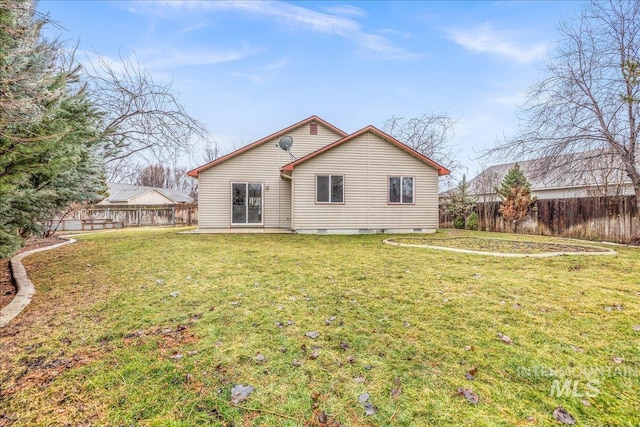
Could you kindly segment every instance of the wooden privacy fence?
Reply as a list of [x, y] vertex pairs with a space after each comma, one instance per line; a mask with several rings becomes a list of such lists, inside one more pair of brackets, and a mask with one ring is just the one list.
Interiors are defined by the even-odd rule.
[[[640, 226], [637, 216], [635, 196], [618, 196], [614, 197], [599, 197], [537, 200], [532, 206], [526, 219], [514, 230], [519, 233], [550, 235], [565, 237], [601, 240], [624, 243], [630, 242], [640, 237]], [[478, 229], [485, 231], [513, 232], [513, 225], [503, 220], [499, 212], [500, 202], [484, 202], [478, 204], [475, 210], [478, 215]], [[440, 216], [440, 228], [453, 228], [454, 217], [441, 211]]]
[[80, 210], [76, 215], [83, 219], [100, 220], [105, 220], [109, 219], [119, 224], [124, 227], [147, 226], [176, 226], [193, 225], [197, 224], [198, 212], [198, 206], [196, 202], [189, 204], [157, 205], [115, 205], [103, 206], [95, 205], [89, 208]]

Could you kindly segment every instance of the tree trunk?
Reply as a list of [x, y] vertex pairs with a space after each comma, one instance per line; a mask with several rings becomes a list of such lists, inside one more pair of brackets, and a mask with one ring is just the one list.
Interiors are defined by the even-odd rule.
[[629, 160], [635, 160], [635, 156], [633, 156], [632, 159], [626, 158], [625, 161], [625, 167], [627, 174], [630, 179], [633, 186], [635, 196], [636, 200], [636, 209], [635, 216], [636, 220], [640, 220], [640, 173], [636, 167], [635, 162]]
[[640, 224], [640, 184], [635, 184], [634, 186], [635, 200], [635, 205], [636, 209], [635, 216], [635, 222], [633, 217], [632, 214], [630, 219], [631, 227], [631, 236], [630, 236], [632, 240], [638, 237], [637, 235], [634, 235], [633, 231], [633, 227], [634, 221], [636, 224]]

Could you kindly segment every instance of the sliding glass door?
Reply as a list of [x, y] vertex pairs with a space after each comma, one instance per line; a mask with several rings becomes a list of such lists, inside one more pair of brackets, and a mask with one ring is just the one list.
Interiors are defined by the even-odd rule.
[[262, 209], [263, 187], [262, 183], [232, 183], [232, 224], [236, 225], [251, 224], [262, 224], [263, 220], [262, 215]]

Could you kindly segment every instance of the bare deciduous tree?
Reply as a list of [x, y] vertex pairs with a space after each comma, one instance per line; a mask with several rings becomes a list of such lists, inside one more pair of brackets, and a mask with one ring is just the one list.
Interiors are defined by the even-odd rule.
[[170, 167], [166, 167], [159, 164], [154, 164], [143, 168], [135, 179], [134, 185], [162, 188], [171, 188], [173, 179], [172, 169]]
[[164, 162], [174, 161], [180, 156], [191, 152], [197, 140], [206, 138], [206, 129], [201, 123], [189, 115], [178, 100], [178, 94], [172, 87], [171, 83], [163, 84], [154, 81], [152, 75], [135, 60], [122, 58], [114, 63], [101, 58], [85, 70], [91, 98], [100, 110], [102, 117], [103, 138], [102, 152], [110, 181], [120, 178], [116, 173], [123, 168], [121, 162], [134, 162], [139, 160]]
[[135, 185], [172, 189], [181, 191], [190, 195], [191, 197], [196, 198], [197, 194], [197, 181], [187, 176], [188, 169], [181, 167], [176, 167], [164, 166], [160, 164], [154, 164], [139, 169], [137, 175], [131, 177], [130, 182]]
[[596, 157], [587, 157], [583, 163], [582, 172], [580, 177], [580, 181], [585, 186], [587, 194], [594, 197], [609, 196], [619, 196], [624, 194], [626, 173], [622, 167], [618, 157], [615, 153], [610, 152], [606, 153], [601, 153]]
[[495, 189], [500, 183], [503, 177], [498, 172], [489, 169], [485, 169], [470, 182], [471, 192], [476, 195], [479, 203], [492, 202], [497, 201], [498, 199]]
[[145, 166], [131, 161], [123, 160], [121, 161], [115, 162], [108, 166], [106, 170], [106, 178], [107, 182], [116, 182], [134, 184], [137, 177]]
[[[436, 114], [426, 113], [420, 116], [408, 119], [400, 117], [393, 116], [384, 123], [383, 130], [388, 134], [424, 155], [432, 159], [452, 171], [459, 168], [460, 164], [457, 158], [458, 153], [451, 144], [451, 140], [454, 135], [454, 127], [456, 122], [445, 114]], [[452, 179], [451, 175], [447, 175], [444, 179]]]
[[592, 1], [586, 5], [580, 16], [560, 24], [561, 39], [554, 53], [547, 61], [546, 76], [531, 89], [529, 100], [522, 108], [522, 125], [520, 134], [488, 151], [486, 155], [494, 158], [543, 159], [537, 169], [550, 173], [561, 168], [565, 173], [582, 162], [575, 161], [587, 152], [594, 153], [595, 157], [614, 155], [614, 161], [602, 161], [600, 168], [605, 169], [611, 167], [623, 169], [634, 187], [636, 202], [640, 207], [640, 166], [638, 160], [638, 136], [640, 132], [640, 86], [638, 75], [640, 56], [640, 3], [636, 1], [612, 0], [604, 2]]
[[211, 139], [207, 141], [207, 142], [204, 148], [203, 158], [206, 163], [211, 162], [217, 159], [222, 155], [222, 151], [218, 145], [217, 141]]

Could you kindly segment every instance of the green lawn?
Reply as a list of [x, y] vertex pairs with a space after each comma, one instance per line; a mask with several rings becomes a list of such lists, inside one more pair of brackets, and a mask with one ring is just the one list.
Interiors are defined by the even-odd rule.
[[[501, 258], [382, 244], [384, 236], [228, 235], [178, 235], [174, 229], [109, 232], [79, 237], [79, 243], [28, 257], [24, 263], [38, 291], [33, 302], [10, 326], [0, 331], [0, 425], [136, 425], [177, 426], [200, 425], [337, 426], [388, 425], [411, 426], [443, 425], [478, 426], [559, 425], [552, 413], [561, 405], [583, 426], [639, 426], [640, 417], [640, 249], [619, 247], [617, 256], [565, 256], [553, 258]], [[231, 404], [231, 388], [239, 383], [256, 389], [238, 405]], [[464, 233], [469, 236], [552, 242], [560, 240], [484, 233]], [[472, 389], [480, 401], [473, 405], [457, 389]], [[375, 407], [375, 414], [366, 416], [362, 393], [369, 393], [367, 404]], [[499, 334], [511, 337], [512, 344], [504, 343]], [[473, 381], [464, 375], [476, 367]], [[460, 234], [438, 233], [437, 239]], [[316, 331], [317, 339], [304, 335]]]

